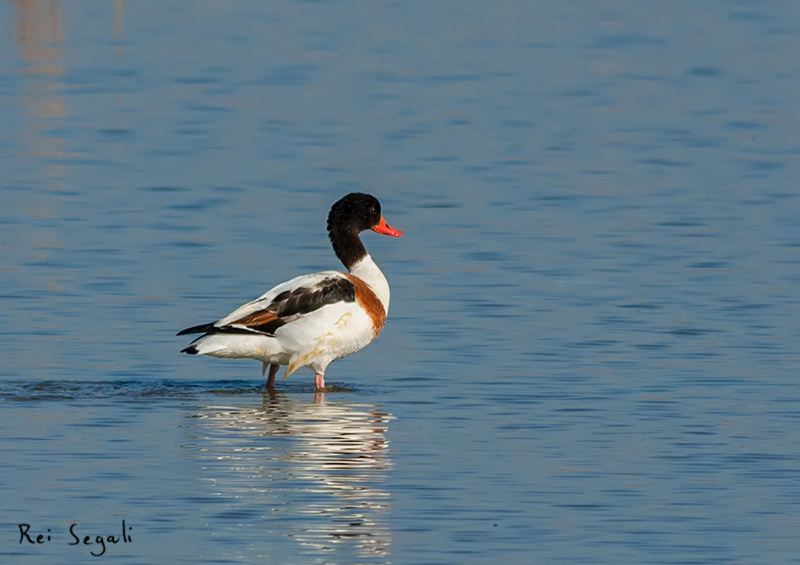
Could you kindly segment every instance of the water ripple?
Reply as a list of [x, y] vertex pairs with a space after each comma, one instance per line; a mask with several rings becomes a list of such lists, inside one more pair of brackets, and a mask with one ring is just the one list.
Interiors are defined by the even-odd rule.
[[[229, 396], [264, 394], [264, 385], [262, 381], [237, 380], [185, 381], [164, 379], [160, 380], [77, 381], [67, 381], [47, 380], [31, 382], [15, 380], [0, 380], [0, 399], [12, 401], [35, 401], [96, 399], [120, 397], [125, 398], [155, 398], [160, 399], [193, 398], [206, 395]], [[314, 391], [313, 386], [305, 384], [286, 383], [282, 388], [283, 392], [303, 393]], [[349, 392], [355, 390], [345, 386], [331, 385], [326, 389], [326, 393]]]

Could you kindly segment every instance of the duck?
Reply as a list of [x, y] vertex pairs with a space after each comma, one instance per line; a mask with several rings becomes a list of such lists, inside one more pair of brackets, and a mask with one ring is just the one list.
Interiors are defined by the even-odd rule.
[[274, 287], [256, 299], [241, 306], [221, 319], [181, 330], [177, 335], [200, 334], [182, 353], [220, 358], [249, 358], [262, 361], [262, 375], [269, 371], [265, 387], [273, 391], [280, 366], [286, 366], [283, 380], [302, 367], [309, 367], [314, 373], [315, 391], [325, 391], [325, 372], [331, 362], [361, 350], [375, 339], [385, 325], [390, 301], [390, 289], [387, 279], [365, 248], [360, 237], [361, 232], [368, 230], [394, 237], [401, 237], [404, 233], [388, 225], [383, 217], [379, 200], [370, 194], [355, 192], [345, 195], [331, 206], [327, 220], [327, 231], [334, 253], [346, 268], [346, 272], [332, 270], [298, 276]]

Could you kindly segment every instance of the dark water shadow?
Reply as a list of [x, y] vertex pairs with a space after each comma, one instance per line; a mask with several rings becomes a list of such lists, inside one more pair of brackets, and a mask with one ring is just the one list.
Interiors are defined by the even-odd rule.
[[[44, 380], [37, 381], [7, 380], [0, 381], [0, 399], [10, 401], [80, 400], [117, 398], [132, 399], [142, 398], [169, 399], [195, 398], [208, 395], [217, 396], [248, 396], [268, 394], [262, 380], [226, 380], [188, 381], [173, 379], [131, 379], [106, 381]], [[312, 384], [283, 383], [274, 393], [316, 393]], [[358, 389], [345, 385], [330, 384], [322, 394], [354, 392]]]

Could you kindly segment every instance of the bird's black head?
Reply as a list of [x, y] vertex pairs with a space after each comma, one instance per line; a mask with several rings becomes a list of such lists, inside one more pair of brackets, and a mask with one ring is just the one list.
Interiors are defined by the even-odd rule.
[[327, 228], [329, 233], [357, 234], [365, 230], [373, 228], [381, 223], [381, 207], [379, 202], [374, 196], [363, 193], [350, 193], [342, 198], [332, 205], [328, 217]]
[[350, 269], [364, 257], [368, 255], [358, 235], [362, 231], [370, 229], [378, 233], [395, 237], [399, 237], [404, 233], [387, 225], [381, 213], [381, 207], [379, 202], [374, 196], [363, 193], [350, 193], [333, 204], [329, 213], [327, 226], [331, 243], [335, 253], [346, 267]]

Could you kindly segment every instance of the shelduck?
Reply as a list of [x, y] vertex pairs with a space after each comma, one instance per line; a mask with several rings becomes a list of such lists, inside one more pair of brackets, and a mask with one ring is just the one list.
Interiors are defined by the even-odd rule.
[[327, 230], [334, 251], [348, 272], [326, 271], [296, 277], [275, 287], [221, 319], [182, 330], [177, 335], [202, 333], [181, 352], [224, 358], [253, 358], [262, 362], [262, 375], [269, 369], [266, 385], [268, 389], [274, 388], [279, 365], [287, 365], [284, 379], [301, 367], [308, 367], [315, 372], [315, 387], [319, 392], [325, 388], [324, 374], [328, 365], [333, 361], [361, 350], [379, 334], [385, 323], [390, 300], [390, 292], [387, 280], [362, 243], [359, 234], [366, 229], [398, 238], [404, 233], [389, 226], [383, 218], [379, 201], [372, 195], [352, 192], [334, 203], [328, 215]]

